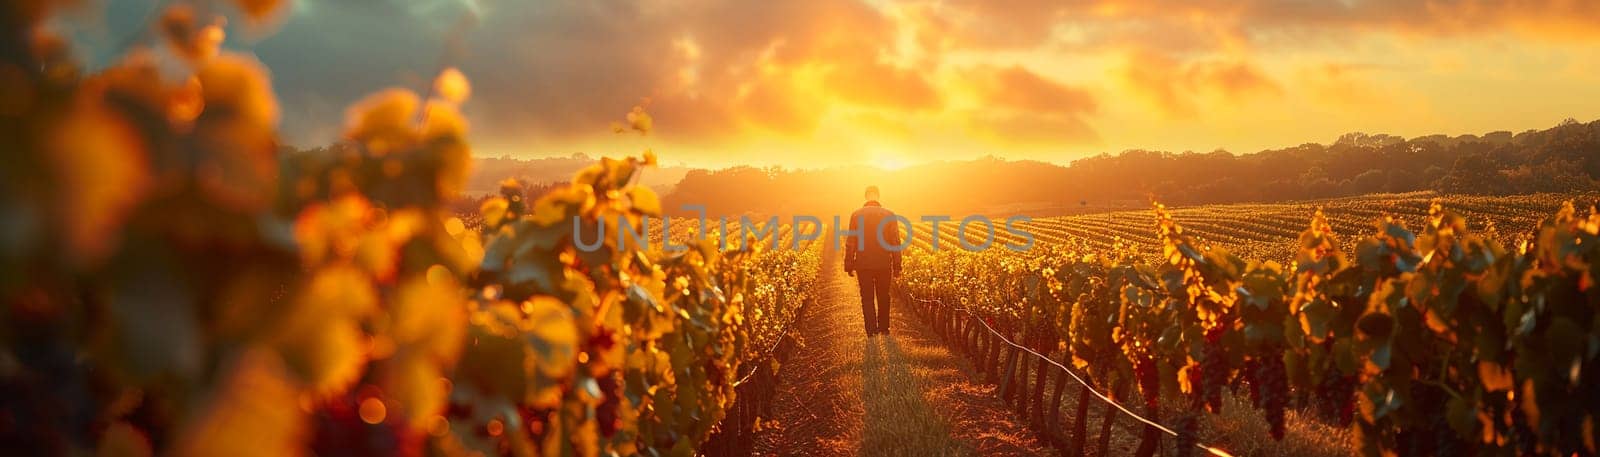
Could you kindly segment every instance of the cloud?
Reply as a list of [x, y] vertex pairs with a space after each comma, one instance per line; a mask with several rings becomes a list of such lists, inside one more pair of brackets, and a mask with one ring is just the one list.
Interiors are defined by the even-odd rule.
[[924, 72], [883, 57], [893, 49], [893, 23], [874, 7], [852, 0], [766, 3], [725, 0], [688, 2], [672, 7], [562, 5], [558, 8], [525, 8], [475, 34], [496, 41], [479, 44], [486, 54], [513, 44], [509, 62], [484, 61], [482, 90], [532, 102], [524, 104], [502, 103], [486, 108], [492, 123], [554, 137], [584, 136], [588, 130], [605, 124], [640, 97], [650, 97], [663, 139], [691, 143], [712, 143], [740, 134], [739, 127], [757, 128], [762, 132], [796, 136], [809, 134], [835, 105], [854, 105], [898, 111], [932, 110], [941, 107], [941, 97]]
[[1099, 135], [1080, 117], [1021, 111], [974, 111], [964, 116], [969, 131], [993, 144], [1005, 146], [1017, 146], [1030, 147], [1093, 144], [1099, 143]]
[[1116, 76], [1135, 93], [1142, 96], [1170, 117], [1189, 117], [1195, 114], [1198, 97], [1207, 96], [1234, 103], [1254, 97], [1269, 97], [1282, 95], [1284, 91], [1281, 85], [1252, 63], [1240, 60], [1208, 59], [1185, 62], [1164, 54], [1148, 51], [1134, 51], [1127, 54], [1123, 66], [1116, 71]]
[[1019, 65], [1003, 67], [981, 67], [968, 70], [965, 75], [966, 83], [977, 97], [980, 108], [961, 114], [967, 121], [967, 128], [992, 142], [1031, 145], [1090, 144], [1098, 141], [1098, 136], [1086, 119], [1098, 110], [1096, 98], [1087, 90], [1050, 80]]
[[820, 119], [820, 109], [817, 105], [794, 95], [802, 90], [784, 78], [773, 77], [757, 81], [747, 86], [745, 90], [733, 99], [730, 112], [736, 112], [741, 120], [745, 123], [777, 132], [791, 134], [802, 134], [814, 130]]
[[1275, 2], [1267, 0], [1254, 0], [1240, 13], [1246, 22], [1258, 24], [1275, 22], [1296, 26], [1304, 25], [1390, 31], [1441, 36], [1453, 36], [1506, 31], [1536, 37], [1593, 39], [1600, 35], [1600, 4], [1593, 2], [1562, 0], [1407, 0], [1340, 2]]
[[1442, 38], [1504, 34], [1548, 40], [1590, 42], [1600, 38], [1600, 2], [1565, 0], [1408, 0], [1302, 1], [1266, 0], [1096, 0], [1077, 2], [1046, 0], [905, 0], [890, 3], [902, 19], [927, 35], [918, 40], [925, 49], [1014, 49], [1050, 45], [1067, 51], [1096, 52], [1109, 47], [1138, 47], [1173, 53], [1200, 54], [1222, 51], [1291, 50], [1308, 46], [1346, 46], [1349, 38], [1379, 34], [1421, 38]]
[[1075, 19], [1093, 18], [1098, 43], [1123, 42], [1175, 51], [1208, 51], [1222, 49], [1290, 49], [1307, 45], [1343, 45], [1351, 37], [1379, 34], [1442, 38], [1472, 35], [1507, 34], [1533, 38], [1592, 42], [1600, 37], [1600, 2], [1561, 0], [1402, 0], [1362, 1], [1200, 0], [1104, 0], [1085, 4], [1068, 14]]
[[1324, 63], [1317, 65], [1311, 65], [1298, 69], [1296, 73], [1297, 84], [1322, 105], [1352, 108], [1362, 108], [1378, 105], [1398, 106], [1396, 91], [1384, 87], [1374, 80], [1374, 74], [1383, 68], [1368, 64], [1336, 63]]
[[1255, 66], [1247, 62], [1239, 61], [1208, 61], [1193, 63], [1187, 70], [1186, 74], [1189, 84], [1207, 88], [1229, 99], [1240, 99], [1257, 95], [1281, 95], [1283, 91], [1279, 85]]
[[[253, 52], [273, 70], [274, 90], [282, 97], [284, 135], [290, 144], [310, 146], [336, 140], [341, 109], [374, 91], [397, 84], [421, 91], [446, 65], [462, 69], [478, 95], [462, 108], [473, 124], [474, 143], [499, 147], [484, 154], [569, 154], [610, 140], [608, 125], [645, 99], [657, 123], [652, 144], [724, 163], [757, 146], [784, 145], [782, 155], [853, 141], [867, 146], [954, 154], [960, 148], [1023, 144], [1087, 153], [1085, 145], [1144, 146], [1150, 131], [1168, 132], [1204, 111], [1209, 125], [1221, 125], [1219, 106], [1251, 120], [1403, 97], [1449, 100], [1442, 90], [1469, 90], [1488, 81], [1472, 63], [1486, 48], [1529, 57], [1503, 69], [1505, 81], [1538, 69], [1585, 68], [1562, 54], [1592, 49], [1600, 35], [1600, 3], [1568, 0], [1414, 0], [1294, 1], [1270, 0], [785, 0], [525, 1], [502, 0], [301, 0], [276, 34], [256, 41], [229, 42], [231, 48]], [[1442, 48], [1491, 36], [1453, 49], [1467, 60], [1447, 72], [1402, 68], [1407, 58], [1444, 64]], [[109, 37], [124, 36], [135, 16], [125, 2], [108, 2]], [[1183, 133], [1209, 145], [1220, 134], [1197, 131]], [[1395, 66], [1382, 71], [1334, 62], [1368, 62]]]
[[1149, 52], [1133, 52], [1126, 57], [1126, 62], [1117, 75], [1130, 88], [1170, 116], [1188, 116], [1193, 114], [1193, 108], [1187, 94], [1180, 93], [1176, 78], [1181, 71], [1178, 62], [1167, 56]]
[[941, 3], [942, 9], [957, 27], [953, 31], [962, 39], [962, 45], [987, 48], [1024, 47], [1036, 45], [1048, 40], [1070, 10], [1069, 3], [1056, 0], [952, 0]]
[[919, 111], [935, 109], [941, 106], [941, 96], [922, 74], [914, 70], [876, 62], [847, 62], [829, 72], [824, 84], [838, 96], [848, 102], [908, 111]]
[[[482, 95], [465, 108], [481, 136], [522, 135], [558, 141], [596, 135], [642, 99], [649, 97], [662, 137], [683, 142], [716, 142], [742, 126], [791, 135], [805, 135], [835, 103], [910, 111], [940, 108], [941, 96], [922, 71], [884, 57], [893, 47], [895, 26], [881, 11], [861, 1], [765, 2], [714, 0], [650, 3], [605, 0], [590, 2], [484, 2], [485, 13], [458, 37], [455, 26], [468, 11], [422, 2], [402, 7], [390, 2], [316, 2], [256, 49], [272, 68], [288, 104], [349, 103], [378, 87], [423, 84], [445, 63], [461, 68]], [[461, 52], [451, 52], [450, 43], [459, 37]], [[296, 138], [308, 143], [330, 138]]]
[[988, 104], [1027, 111], [1075, 116], [1092, 114], [1097, 107], [1094, 97], [1086, 90], [1048, 80], [1018, 64], [1003, 68], [978, 70], [971, 76], [975, 89]]

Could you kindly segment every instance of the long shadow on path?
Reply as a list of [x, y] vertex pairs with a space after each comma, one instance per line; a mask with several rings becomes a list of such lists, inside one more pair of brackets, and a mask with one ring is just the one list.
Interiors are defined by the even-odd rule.
[[799, 347], [781, 369], [775, 409], [756, 439], [755, 455], [837, 456], [1045, 455], [1054, 453], [1041, 445], [995, 396], [993, 387], [977, 382], [970, 365], [937, 342], [931, 330], [910, 316], [903, 304], [895, 303], [891, 336], [865, 337], [858, 291], [854, 278], [841, 273], [839, 255], [824, 252], [824, 272], [816, 300], [798, 328]]
[[911, 362], [892, 336], [877, 336], [869, 339], [865, 346], [862, 380], [866, 414], [864, 435], [858, 453], [862, 455], [908, 455], [921, 456], [944, 455], [969, 455], [975, 452], [965, 444], [953, 439], [944, 420], [936, 414], [925, 398], [923, 382], [907, 367]]

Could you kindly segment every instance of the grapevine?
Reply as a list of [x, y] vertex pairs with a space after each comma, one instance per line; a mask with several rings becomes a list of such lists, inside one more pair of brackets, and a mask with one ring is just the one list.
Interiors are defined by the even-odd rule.
[[[1163, 252], [1109, 250], [1100, 242], [1069, 234], [1029, 252], [915, 249], [907, 261], [907, 291], [911, 296], [952, 297], [1000, 329], [1023, 325], [1027, 316], [1066, 315], [1059, 343], [1041, 342], [1038, 347], [1062, 347], [1059, 356], [1102, 380], [1132, 380], [1145, 404], [1144, 419], [1161, 420], [1159, 403], [1171, 401], [1215, 411], [1221, 383], [1240, 378], [1276, 439], [1284, 438], [1293, 405], [1307, 405], [1321, 421], [1353, 430], [1356, 448], [1368, 455], [1451, 455], [1471, 449], [1495, 454], [1593, 455], [1597, 403], [1559, 400], [1594, 396], [1595, 353], [1575, 349], [1600, 339], [1594, 288], [1600, 214], [1580, 215], [1569, 201], [1520, 236], [1506, 223], [1496, 222], [1487, 236], [1473, 232], [1467, 219], [1447, 209], [1457, 200], [1436, 198], [1425, 204], [1420, 218], [1381, 216], [1352, 247], [1341, 243], [1335, 234], [1342, 223], [1326, 214], [1350, 207], [1313, 208], [1288, 267], [1271, 260], [1246, 260], [1187, 231], [1166, 208], [1157, 206], [1155, 238]], [[1527, 221], [1528, 201], [1462, 200], [1477, 212], [1506, 210]], [[1191, 415], [1173, 417], [1180, 443], [1193, 444]], [[1033, 294], [1027, 285], [1042, 275], [1057, 293]], [[1044, 219], [1045, 226], [1094, 217]], [[1117, 354], [1116, 364], [1093, 362], [1104, 354]], [[1139, 241], [1143, 236], [1120, 228], [1115, 232]], [[1413, 233], [1407, 221], [1416, 221], [1423, 229]]]
[[[341, 144], [311, 151], [286, 151], [276, 145], [278, 109], [267, 69], [251, 57], [219, 49], [221, 20], [180, 3], [163, 12], [160, 42], [135, 44], [119, 62], [95, 74], [81, 71], [63, 42], [44, 26], [59, 2], [24, 2], [1, 7], [9, 24], [0, 43], [0, 70], [29, 101], [6, 111], [0, 141], [9, 155], [0, 210], [24, 229], [8, 234], [0, 267], [0, 423], [0, 446], [24, 455], [104, 454], [119, 455], [535, 455], [694, 454], [715, 430], [750, 426], [724, 419], [739, 399], [735, 378], [768, 361], [758, 356], [807, 302], [819, 262], [815, 248], [791, 252], [744, 249], [721, 251], [709, 240], [672, 253], [609, 240], [594, 252], [575, 249], [571, 225], [662, 216], [658, 197], [634, 179], [656, 163], [654, 154], [602, 160], [534, 199], [516, 182], [462, 211], [458, 203], [472, 160], [467, 121], [459, 112], [471, 92], [464, 74], [446, 68], [423, 97], [407, 87], [379, 90], [350, 108]], [[240, 9], [250, 21], [276, 14], [285, 2], [243, 1]], [[628, 115], [628, 128], [647, 134], [653, 123], [638, 107]], [[168, 51], [183, 58], [180, 70], [157, 64], [153, 54]]]

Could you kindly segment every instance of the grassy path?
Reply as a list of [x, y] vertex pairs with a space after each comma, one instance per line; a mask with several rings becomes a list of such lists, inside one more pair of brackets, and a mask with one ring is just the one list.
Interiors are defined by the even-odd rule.
[[889, 336], [865, 337], [855, 279], [840, 272], [838, 256], [827, 253], [821, 296], [798, 329], [801, 345], [782, 369], [775, 414], [757, 438], [756, 455], [1041, 455], [1054, 453], [1035, 440], [994, 395], [994, 388], [975, 382], [970, 366], [935, 341], [931, 332], [896, 303]]

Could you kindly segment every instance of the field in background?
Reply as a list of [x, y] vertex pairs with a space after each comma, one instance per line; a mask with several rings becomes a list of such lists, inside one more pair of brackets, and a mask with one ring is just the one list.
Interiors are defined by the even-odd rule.
[[[1504, 241], [1516, 240], [1535, 229], [1539, 221], [1553, 213], [1570, 199], [1582, 211], [1595, 203], [1600, 194], [1542, 194], [1511, 196], [1440, 196], [1429, 191], [1399, 194], [1382, 194], [1296, 202], [1208, 205], [1168, 208], [1172, 215], [1190, 235], [1230, 250], [1244, 258], [1288, 262], [1297, 250], [1296, 240], [1318, 208], [1323, 209], [1335, 233], [1350, 238], [1376, 231], [1374, 223], [1391, 215], [1413, 230], [1423, 225], [1431, 202], [1437, 198], [1449, 209], [1465, 217], [1470, 230], [1485, 233], [1493, 232]], [[1037, 243], [1080, 245], [1097, 250], [1110, 249], [1120, 242], [1144, 255], [1158, 254], [1161, 248], [1150, 209], [1142, 209], [1034, 219], [1019, 226], [1034, 235]], [[957, 233], [953, 223], [940, 223], [941, 249], [957, 246]], [[916, 247], [929, 247], [930, 223], [918, 223]], [[997, 243], [1020, 240], [997, 228]], [[980, 233], [976, 232], [968, 236], [971, 243], [981, 242]]]

